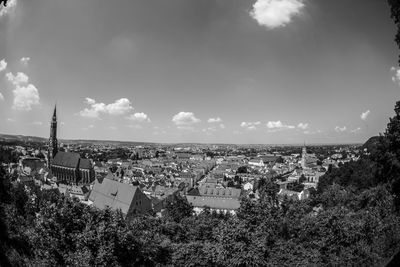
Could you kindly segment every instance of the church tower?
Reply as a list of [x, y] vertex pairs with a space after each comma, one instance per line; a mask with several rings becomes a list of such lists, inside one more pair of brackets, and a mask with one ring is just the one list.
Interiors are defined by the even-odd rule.
[[56, 111], [56, 107], [55, 105], [53, 116], [51, 122], [50, 134], [48, 152], [48, 164], [49, 168], [51, 166], [52, 160], [57, 153], [58, 151], [57, 132], [57, 122]]
[[304, 170], [306, 167], [307, 152], [305, 142], [304, 145], [302, 149], [302, 156], [301, 165]]

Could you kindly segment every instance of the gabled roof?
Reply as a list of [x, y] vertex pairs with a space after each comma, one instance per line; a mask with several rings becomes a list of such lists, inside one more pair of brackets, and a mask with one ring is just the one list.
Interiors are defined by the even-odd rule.
[[56, 155], [53, 160], [52, 165], [54, 165], [72, 168], [77, 168], [79, 163], [80, 155], [77, 153], [67, 152], [59, 151]]
[[126, 215], [128, 212], [134, 197], [137, 192], [138, 188], [137, 186], [133, 186], [105, 178], [102, 183], [99, 183], [97, 179], [95, 183], [89, 198], [95, 207], [102, 209], [109, 207], [114, 210], [121, 209], [122, 213]]

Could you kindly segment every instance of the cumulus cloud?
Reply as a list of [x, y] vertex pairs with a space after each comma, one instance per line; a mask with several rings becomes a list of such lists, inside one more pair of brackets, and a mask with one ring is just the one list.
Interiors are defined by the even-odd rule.
[[288, 129], [293, 129], [296, 127], [291, 125], [286, 125], [284, 124], [280, 121], [269, 121], [266, 125], [269, 130], [272, 131], [276, 131]]
[[368, 111], [363, 112], [360, 116], [362, 120], [366, 121], [370, 113], [370, 110], [366, 110]]
[[10, 72], [6, 74], [6, 78], [14, 85], [13, 93], [14, 97], [13, 104], [13, 109], [18, 110], [23, 110], [27, 111], [31, 110], [33, 105], [38, 105], [40, 101], [39, 91], [34, 85], [29, 83], [29, 77], [25, 74], [21, 72], [18, 72], [17, 75], [14, 75]]
[[131, 103], [127, 98], [123, 98], [119, 99], [114, 102], [109, 104], [101, 103], [97, 103], [94, 99], [90, 98], [87, 97], [85, 103], [90, 106], [79, 112], [81, 116], [89, 118], [99, 118], [101, 114], [118, 115], [122, 115], [127, 113], [133, 110]]
[[8, 14], [9, 14], [14, 11], [17, 4], [17, 0], [9, 0], [7, 3], [7, 5], [4, 5], [3, 1], [0, 5], [0, 18]]
[[0, 72], [1, 72], [7, 68], [7, 61], [6, 63], [5, 59], [2, 59], [0, 62]]
[[14, 98], [13, 105], [13, 109], [19, 110], [23, 110], [27, 111], [31, 110], [33, 105], [38, 105], [40, 101], [39, 93], [37, 88], [33, 85], [29, 84], [25, 86], [18, 86], [13, 90]]
[[304, 5], [302, 0], [257, 0], [254, 4], [252, 9], [250, 13], [251, 17], [257, 21], [259, 25], [272, 29], [285, 26], [291, 21], [294, 16], [299, 14]]
[[217, 123], [222, 122], [222, 119], [219, 117], [215, 117], [217, 118], [209, 118], [207, 122], [210, 123]]
[[[200, 119], [196, 118], [194, 114], [191, 112], [185, 112], [183, 111], [178, 113], [173, 116], [172, 121], [175, 125], [180, 126], [188, 126], [192, 125], [201, 121]], [[183, 127], [180, 127], [180, 129], [183, 129]]]
[[243, 122], [239, 125], [243, 128], [246, 128], [248, 130], [256, 130], [258, 125], [262, 124], [261, 123], [260, 121], [255, 121], [257, 122]]
[[0, 93], [0, 101], [4, 100], [4, 97], [2, 93]]
[[393, 82], [398, 84], [399, 86], [400, 84], [400, 68], [393, 67], [392, 66], [390, 70], [395, 73], [393, 74], [392, 79]]
[[131, 115], [126, 118], [133, 121], [142, 122], [150, 122], [150, 118], [145, 113], [141, 112], [140, 113], [136, 113], [132, 114]]
[[31, 123], [33, 124], [31, 125], [39, 126], [43, 125], [43, 122], [39, 121], [35, 121]]
[[7, 72], [9, 73], [6, 73], [6, 78], [13, 84], [17, 86], [22, 84], [30, 82], [29, 81], [29, 77], [25, 74], [21, 72], [18, 72], [17, 75], [13, 75], [11, 72]]
[[346, 130], [346, 126], [341, 127], [337, 126], [336, 126], [334, 130], [339, 133], [340, 132], [344, 132]]
[[15, 122], [15, 119], [9, 118], [7, 118], [7, 122]]
[[26, 66], [26, 64], [27, 66], [30, 59], [30, 57], [22, 57], [20, 60], [22, 64]]
[[296, 126], [299, 128], [303, 130], [306, 130], [309, 126], [309, 124], [307, 123], [300, 123]]
[[350, 131], [352, 132], [350, 133], [357, 133], [361, 131], [361, 128], [359, 127]]
[[226, 127], [224, 124], [220, 124], [220, 128], [223, 129], [227, 128]]

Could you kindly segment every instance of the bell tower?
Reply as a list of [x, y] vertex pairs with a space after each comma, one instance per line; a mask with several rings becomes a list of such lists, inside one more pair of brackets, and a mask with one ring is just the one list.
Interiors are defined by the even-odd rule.
[[50, 168], [52, 161], [52, 160], [57, 153], [58, 151], [57, 132], [57, 120], [56, 111], [56, 107], [55, 105], [54, 111], [51, 122], [50, 133], [49, 143], [48, 152], [48, 164], [49, 168]]

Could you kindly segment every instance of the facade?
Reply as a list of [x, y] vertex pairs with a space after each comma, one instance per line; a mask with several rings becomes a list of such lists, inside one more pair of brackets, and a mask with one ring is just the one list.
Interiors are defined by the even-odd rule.
[[56, 177], [58, 182], [75, 185], [81, 185], [88, 184], [94, 181], [95, 177], [95, 173], [91, 163], [89, 159], [85, 159], [80, 157], [81, 156], [77, 153], [59, 151], [53, 159], [51, 166], [52, 175]]
[[241, 189], [231, 188], [211, 188], [203, 186], [191, 190], [187, 193], [186, 197], [189, 203], [193, 206], [195, 211], [198, 212], [202, 210], [203, 208], [208, 207], [212, 210], [216, 210], [218, 212], [233, 212], [240, 207], [240, 203]]

